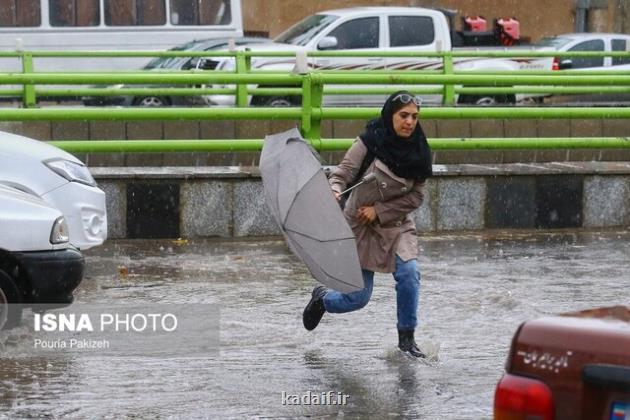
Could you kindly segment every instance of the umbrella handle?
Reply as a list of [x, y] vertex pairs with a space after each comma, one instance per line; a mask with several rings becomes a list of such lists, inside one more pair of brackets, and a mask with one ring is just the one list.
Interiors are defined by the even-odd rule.
[[345, 194], [349, 192], [355, 188], [367, 182], [373, 181], [376, 177], [377, 176], [373, 173], [369, 173], [361, 179], [361, 181], [357, 183], [356, 184], [340, 193], [340, 196]]

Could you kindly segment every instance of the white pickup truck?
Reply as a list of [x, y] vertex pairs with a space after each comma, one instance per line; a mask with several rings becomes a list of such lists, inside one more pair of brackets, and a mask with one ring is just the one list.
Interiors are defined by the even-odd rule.
[[[406, 7], [358, 7], [321, 12], [307, 17], [281, 34], [271, 44], [242, 45], [240, 49], [248, 48], [253, 51], [281, 51], [303, 52], [323, 51], [390, 52], [404, 51], [427, 52], [450, 51], [452, 47], [447, 17], [440, 10]], [[309, 68], [332, 70], [340, 69], [409, 70], [421, 69], [440, 70], [443, 66], [441, 58], [413, 57], [308, 57]], [[491, 59], [463, 58], [455, 61], [455, 70], [513, 70], [524, 69], [539, 70], [552, 69], [552, 59]], [[325, 95], [324, 100], [325, 105], [381, 105], [387, 95], [343, 95]], [[295, 57], [276, 58], [272, 57], [253, 57], [252, 69], [291, 71], [296, 65]], [[460, 103], [478, 104], [513, 103], [520, 98], [513, 95], [481, 96], [461, 96], [456, 99]], [[255, 96], [250, 98], [252, 105], [285, 106], [298, 104], [301, 98], [293, 96]], [[204, 67], [219, 70], [232, 70], [235, 63], [232, 58], [208, 59]], [[226, 106], [234, 104], [234, 95], [213, 95], [208, 97], [209, 103]], [[420, 95], [425, 103], [442, 104], [442, 94]], [[392, 85], [392, 91], [397, 89]]]

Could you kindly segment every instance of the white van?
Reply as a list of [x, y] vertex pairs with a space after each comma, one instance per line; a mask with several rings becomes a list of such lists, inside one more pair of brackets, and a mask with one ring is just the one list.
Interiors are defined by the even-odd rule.
[[77, 248], [85, 249], [102, 244], [107, 237], [107, 220], [105, 194], [98, 188], [94, 179], [85, 165], [73, 155], [46, 143], [25, 137], [0, 131], [0, 185], [5, 185], [38, 197], [62, 212], [68, 224], [69, 229], [70, 243]]
[[[5, 51], [19, 50], [34, 51], [50, 50], [77, 51], [163, 50], [198, 39], [237, 37], [243, 36], [241, 8], [240, 0], [147, 0], [141, 1], [99, 0], [9, 0], [2, 3], [0, 14], [0, 50]], [[142, 68], [152, 57], [128, 57], [122, 58], [34, 58], [34, 71], [77, 71], [130, 70]], [[2, 58], [0, 62], [0, 71], [21, 71], [22, 67], [19, 58]]]

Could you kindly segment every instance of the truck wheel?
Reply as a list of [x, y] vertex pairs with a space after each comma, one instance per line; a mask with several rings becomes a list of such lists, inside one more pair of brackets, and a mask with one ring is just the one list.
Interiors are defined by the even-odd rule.
[[482, 106], [495, 106], [505, 104], [515, 104], [515, 99], [513, 95], [461, 95], [458, 101], [460, 104]]
[[148, 96], [146, 97], [139, 97], [134, 99], [133, 105], [137, 106], [148, 107], [162, 107], [170, 105], [170, 102], [165, 98], [154, 96]]
[[0, 272], [0, 329], [7, 330], [16, 327], [20, 324], [22, 316], [22, 311], [21, 300], [18, 287], [9, 275], [1, 269]]

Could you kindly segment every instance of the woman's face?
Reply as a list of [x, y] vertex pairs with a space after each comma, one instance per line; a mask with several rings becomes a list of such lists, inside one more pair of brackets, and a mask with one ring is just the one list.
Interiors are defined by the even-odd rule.
[[410, 137], [416, 126], [418, 115], [418, 107], [413, 103], [409, 103], [404, 106], [394, 113], [392, 117], [392, 124], [395, 132], [399, 137], [406, 138]]

